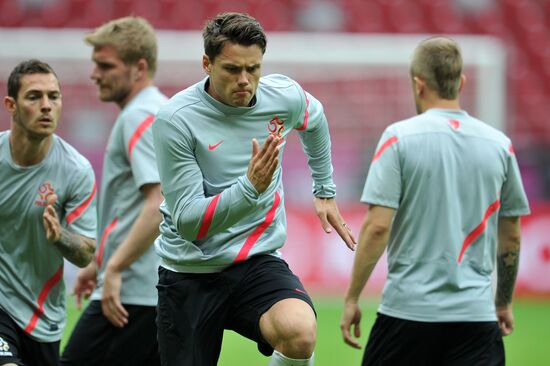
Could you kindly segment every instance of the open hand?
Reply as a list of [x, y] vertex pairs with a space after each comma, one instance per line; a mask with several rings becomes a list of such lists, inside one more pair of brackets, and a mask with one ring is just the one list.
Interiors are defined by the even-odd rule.
[[44, 210], [43, 215], [43, 223], [46, 233], [46, 237], [48, 241], [53, 242], [58, 242], [61, 238], [61, 230], [62, 230], [57, 213], [55, 210], [54, 205], [57, 199], [57, 195], [53, 194], [47, 197], [47, 204]]
[[321, 222], [322, 227], [326, 233], [331, 233], [333, 227], [343, 240], [349, 249], [355, 250], [357, 242], [350, 227], [346, 223], [339, 211], [334, 198], [316, 198], [314, 200], [314, 204], [315, 210]]
[[255, 188], [258, 193], [262, 193], [269, 187], [274, 173], [278, 165], [279, 148], [278, 147], [280, 139], [269, 135], [261, 148], [256, 138], [252, 140], [252, 157], [248, 166], [247, 177]]

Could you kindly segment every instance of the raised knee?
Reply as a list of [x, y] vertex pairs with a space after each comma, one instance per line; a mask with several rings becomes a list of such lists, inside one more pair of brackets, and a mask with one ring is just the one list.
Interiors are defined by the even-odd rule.
[[287, 334], [280, 336], [281, 341], [280, 347], [276, 347], [277, 350], [288, 357], [300, 359], [305, 359], [311, 357], [315, 348], [316, 340], [316, 322], [302, 322], [287, 330]]

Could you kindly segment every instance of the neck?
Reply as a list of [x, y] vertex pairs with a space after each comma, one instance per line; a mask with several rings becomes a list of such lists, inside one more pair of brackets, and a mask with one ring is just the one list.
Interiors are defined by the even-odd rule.
[[450, 100], [437, 97], [435, 98], [430, 98], [425, 100], [422, 106], [422, 112], [426, 111], [430, 109], [442, 109], [457, 110], [461, 110], [459, 99], [454, 99]]
[[38, 164], [46, 157], [52, 142], [53, 137], [51, 135], [44, 138], [32, 138], [16, 128], [13, 128], [13, 123], [9, 139], [11, 155], [13, 160], [17, 165], [24, 166], [30, 166]]
[[120, 109], [122, 109], [138, 94], [144, 89], [148, 87], [153, 85], [153, 80], [149, 79], [144, 79], [144, 80], [134, 83], [133, 87], [124, 100], [117, 102], [117, 106], [118, 105]]

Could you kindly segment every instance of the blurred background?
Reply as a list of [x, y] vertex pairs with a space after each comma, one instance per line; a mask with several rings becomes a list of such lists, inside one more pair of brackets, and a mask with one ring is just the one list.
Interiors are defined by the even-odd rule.
[[[200, 31], [207, 19], [222, 11], [248, 12], [262, 23], [268, 35], [268, 47], [264, 60], [264, 74], [277, 72], [291, 76], [323, 103], [330, 124], [338, 204], [357, 235], [366, 210], [359, 199], [375, 146], [383, 129], [391, 123], [415, 114], [408, 72], [410, 56], [418, 41], [435, 34], [449, 35], [458, 40], [463, 49], [467, 82], [461, 98], [463, 107], [472, 115], [503, 130], [512, 138], [533, 213], [522, 221], [523, 239], [515, 307], [518, 331], [506, 339], [508, 365], [549, 365], [550, 357], [547, 349], [550, 324], [550, 132], [550, 21], [550, 0], [0, 0], [0, 89], [5, 96], [7, 76], [18, 62], [33, 57], [45, 60], [55, 68], [61, 82], [64, 108], [58, 133], [72, 144], [90, 160], [100, 181], [103, 155], [109, 132], [119, 111], [114, 104], [100, 103], [89, 75], [92, 69], [91, 50], [81, 41], [85, 33], [111, 19], [132, 14], [146, 17], [159, 32], [159, 68], [155, 82], [169, 97], [204, 77], [201, 67], [202, 41]], [[285, 146], [284, 174], [288, 223], [288, 240], [283, 250], [286, 259], [314, 296], [319, 318], [316, 358], [320, 366], [360, 364], [361, 352], [353, 352], [341, 342], [338, 329], [343, 293], [348, 283], [353, 257], [336, 235], [323, 233], [313, 211], [309, 171], [297, 137], [294, 133]], [[227, 332], [220, 365], [254, 365], [266, 363], [253, 344]], [[384, 257], [365, 290], [363, 343], [373, 319], [386, 272]], [[70, 299], [64, 342], [78, 315]], [[66, 265], [65, 276], [69, 293], [76, 273], [72, 265]], [[0, 131], [9, 128], [9, 115], [0, 111]]]
[[[0, 0], [0, 87], [5, 96], [7, 75], [19, 61], [32, 57], [43, 58], [57, 70], [62, 86], [64, 108], [58, 133], [75, 146], [93, 163], [97, 178], [101, 179], [102, 158], [109, 131], [119, 111], [115, 105], [97, 102], [95, 87], [89, 77], [92, 67], [89, 59], [91, 51], [82, 41], [84, 33], [108, 20], [131, 14], [146, 17], [158, 31], [160, 48], [157, 85], [169, 96], [199, 80], [203, 75], [201, 68], [202, 42], [200, 32], [206, 19], [222, 11], [248, 12], [262, 23], [268, 35], [268, 48], [264, 62], [264, 73], [280, 72], [291, 76], [323, 103], [331, 128], [338, 203], [357, 234], [367, 207], [358, 203], [373, 151], [381, 133], [388, 124], [415, 114], [407, 68], [410, 55], [418, 41], [430, 35], [443, 34], [456, 38], [463, 46], [468, 82], [462, 96], [463, 107], [473, 115], [504, 130], [513, 140], [533, 214], [523, 220], [523, 243], [518, 288], [518, 296], [550, 298], [550, 122], [550, 13], [550, 0], [173, 0]], [[289, 239], [283, 253], [309, 289], [321, 293], [341, 294], [349, 277], [353, 256], [335, 236], [323, 234], [313, 213], [309, 173], [298, 139], [294, 136], [287, 143], [284, 170]], [[377, 268], [367, 292], [377, 294], [383, 284], [385, 269], [382, 263]], [[2, 113], [0, 129], [10, 128], [8, 114]], [[68, 268], [69, 283], [74, 272]]]

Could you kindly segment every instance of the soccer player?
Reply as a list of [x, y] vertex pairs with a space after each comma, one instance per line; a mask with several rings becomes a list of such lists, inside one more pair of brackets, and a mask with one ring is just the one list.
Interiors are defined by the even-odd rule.
[[[413, 90], [418, 116], [390, 125], [383, 134], [372, 161], [361, 200], [370, 205], [360, 233], [351, 280], [346, 296], [341, 326], [344, 341], [352, 347], [359, 348], [361, 313], [358, 303], [359, 296], [382, 253], [388, 247], [388, 275], [375, 323], [372, 328], [363, 359], [363, 365], [504, 365], [503, 336], [513, 331], [512, 297], [518, 265], [520, 245], [520, 216], [530, 213], [511, 141], [503, 133], [471, 116], [460, 107], [459, 94], [465, 84], [460, 46], [450, 38], [436, 37], [422, 41], [415, 50], [410, 68]], [[496, 300], [493, 295], [491, 276], [496, 262], [497, 270]]]
[[239, 13], [223, 13], [210, 20], [203, 31], [205, 53], [201, 64], [208, 77], [174, 96], [158, 113], [153, 128], [158, 164], [165, 201], [160, 208], [164, 218], [155, 246], [160, 257], [158, 320], [160, 353], [163, 365], [215, 365], [219, 356], [224, 329], [231, 329], [256, 342], [263, 355], [273, 355], [270, 365], [312, 365], [316, 334], [316, 320], [312, 301], [300, 281], [290, 270], [278, 250], [285, 242], [286, 226], [281, 168], [279, 164], [288, 134], [294, 129], [299, 131], [313, 177], [314, 206], [326, 232], [337, 231], [350, 249], [356, 242], [338, 211], [332, 175], [330, 140], [327, 123], [321, 103], [294, 81], [283, 75], [260, 77], [266, 37], [260, 24], [252, 17]]
[[7, 83], [8, 95], [4, 99], [4, 106], [11, 117], [11, 130], [0, 132], [0, 269], [0, 365], [59, 365], [59, 343], [65, 323], [65, 289], [63, 279], [64, 258], [80, 267], [85, 267], [92, 260], [95, 247], [96, 216], [95, 197], [96, 188], [94, 174], [90, 163], [71, 146], [55, 134], [62, 108], [62, 100], [59, 82], [53, 69], [46, 63], [34, 59], [19, 63], [12, 71]]
[[97, 285], [91, 296], [92, 300], [78, 321], [62, 357], [61, 365], [154, 365], [159, 363], [155, 318], [156, 314], [157, 295], [156, 288], [159, 259], [152, 246], [161, 220], [159, 209], [162, 198], [155, 158], [151, 127], [154, 115], [167, 99], [152, 83], [157, 64], [157, 44], [154, 30], [145, 19], [131, 16], [111, 21], [99, 27], [85, 37], [85, 42], [93, 47], [92, 59], [95, 64], [91, 77], [97, 85], [101, 102], [115, 102], [121, 109], [110, 136], [105, 154], [99, 202], [98, 246], [95, 263], [80, 273], [75, 288], [77, 299], [90, 293], [95, 282], [97, 268]]

